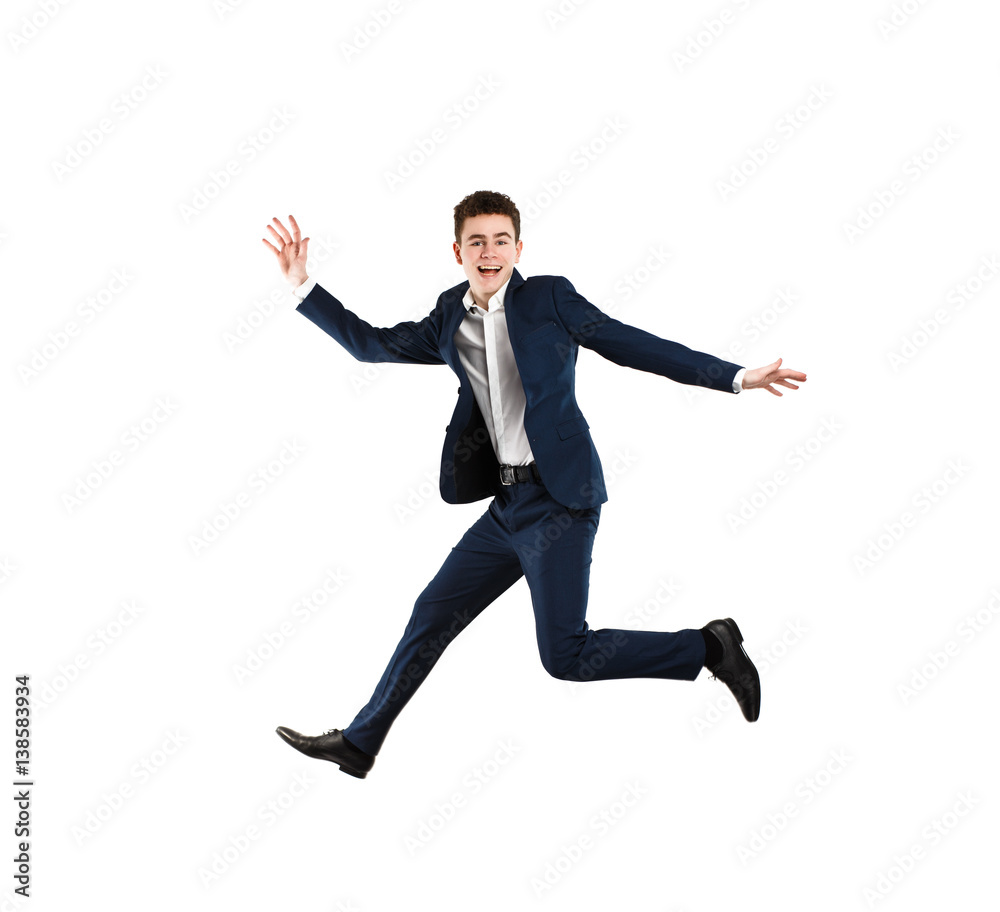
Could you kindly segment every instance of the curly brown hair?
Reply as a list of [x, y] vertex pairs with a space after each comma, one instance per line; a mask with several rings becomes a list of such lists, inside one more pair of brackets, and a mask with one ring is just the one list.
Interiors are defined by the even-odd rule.
[[456, 243], [462, 244], [461, 232], [466, 218], [482, 215], [491, 215], [498, 214], [510, 217], [514, 228], [514, 242], [518, 243], [520, 232], [520, 214], [515, 204], [506, 194], [490, 191], [481, 190], [468, 195], [458, 204], [454, 208], [454, 218]]

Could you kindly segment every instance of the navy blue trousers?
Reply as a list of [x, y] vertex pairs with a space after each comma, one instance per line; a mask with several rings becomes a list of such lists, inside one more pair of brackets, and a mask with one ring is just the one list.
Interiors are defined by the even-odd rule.
[[503, 487], [488, 508], [452, 549], [439, 571], [416, 600], [409, 622], [368, 704], [358, 714], [343, 735], [367, 754], [377, 755], [392, 724], [453, 639], [491, 603], [524, 575], [531, 594], [539, 652], [543, 668], [556, 678], [572, 681], [604, 680], [636, 677], [695, 680], [705, 660], [704, 640], [699, 629], [664, 632], [589, 628], [586, 619], [592, 548], [600, 517], [600, 506], [582, 510], [569, 510], [552, 499], [542, 484], [522, 483]]

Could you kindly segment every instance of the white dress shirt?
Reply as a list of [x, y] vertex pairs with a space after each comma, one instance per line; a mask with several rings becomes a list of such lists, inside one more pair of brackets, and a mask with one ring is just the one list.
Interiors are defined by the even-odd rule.
[[[467, 313], [459, 327], [455, 340], [460, 360], [467, 374], [499, 462], [503, 465], [527, 465], [534, 461], [523, 423], [526, 400], [509, 338], [503, 301], [510, 279], [488, 300], [488, 310], [484, 310], [475, 303], [470, 287], [462, 300]], [[301, 302], [317, 283], [311, 278], [293, 289], [293, 293]], [[746, 368], [741, 368], [733, 379], [733, 392], [742, 392], [742, 381]]]
[[454, 338], [460, 359], [472, 385], [473, 392], [481, 411], [500, 465], [528, 465], [534, 460], [524, 427], [525, 396], [509, 338], [504, 301], [509, 278], [487, 302], [488, 310], [484, 310], [475, 303], [470, 287], [462, 300], [467, 312]]

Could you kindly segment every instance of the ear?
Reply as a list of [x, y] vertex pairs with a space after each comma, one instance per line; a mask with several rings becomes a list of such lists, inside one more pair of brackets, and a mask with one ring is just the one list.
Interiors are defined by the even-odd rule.
[[453, 249], [455, 254], [456, 260], [459, 265], [462, 265], [462, 261], [459, 244], [457, 242], [453, 242]]

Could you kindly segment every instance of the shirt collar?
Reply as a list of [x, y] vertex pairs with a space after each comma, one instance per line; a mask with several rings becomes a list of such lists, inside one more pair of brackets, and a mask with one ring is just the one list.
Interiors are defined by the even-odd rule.
[[[488, 301], [490, 311], [500, 310], [503, 309], [506, 291], [510, 282], [512, 275]], [[473, 307], [478, 307], [474, 300], [470, 286], [463, 299], [463, 305], [467, 311], [472, 312]]]

